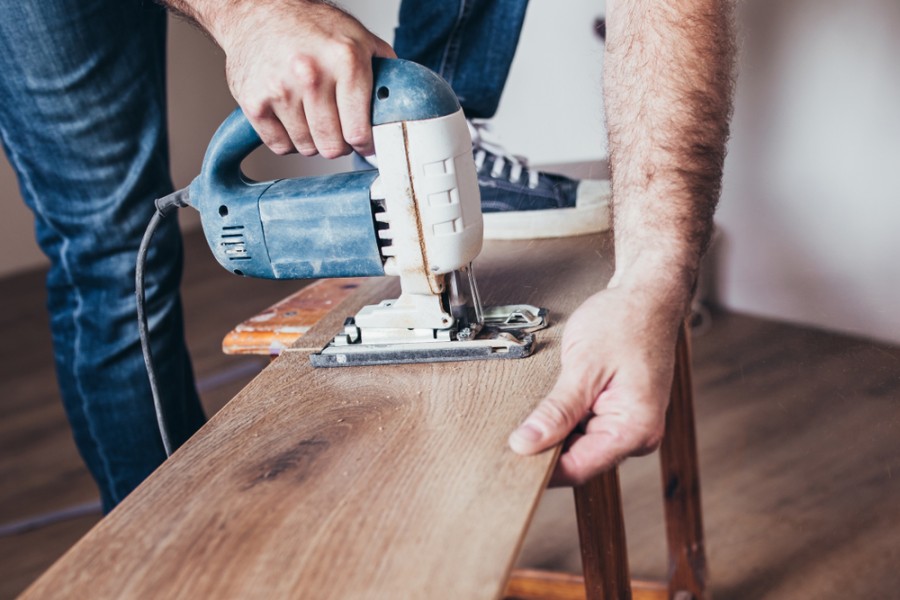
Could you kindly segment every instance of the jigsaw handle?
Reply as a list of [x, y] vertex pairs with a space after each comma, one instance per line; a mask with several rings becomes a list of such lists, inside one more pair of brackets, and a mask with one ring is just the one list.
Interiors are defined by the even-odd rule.
[[[373, 84], [371, 113], [373, 126], [395, 122], [425, 120], [452, 114], [460, 109], [457, 98], [448, 84], [432, 71], [413, 62], [397, 59], [377, 58], [373, 59]], [[241, 174], [240, 166], [243, 160], [263, 143], [241, 109], [237, 107], [218, 129], [210, 144], [202, 167], [211, 188], [223, 188], [222, 191], [234, 191], [253, 184]]]
[[364, 171], [325, 176], [258, 182], [249, 179], [240, 171], [243, 160], [263, 143], [239, 107], [221, 125], [209, 145], [201, 171], [190, 187], [191, 204], [199, 211], [204, 232], [212, 252], [221, 265], [237, 275], [275, 279], [300, 279], [383, 275], [383, 263], [375, 233], [370, 191], [378, 171]]
[[202, 169], [202, 175], [206, 180], [210, 191], [230, 194], [255, 184], [242, 175], [241, 164], [262, 142], [258, 134], [254, 129], [239, 106], [226, 119], [218, 129], [208, 147]]

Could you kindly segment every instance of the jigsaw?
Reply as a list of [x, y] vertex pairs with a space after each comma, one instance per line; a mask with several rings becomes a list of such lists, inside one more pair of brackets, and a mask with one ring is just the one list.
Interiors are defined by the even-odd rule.
[[239, 108], [219, 127], [208, 148], [200, 175], [189, 185], [190, 204], [200, 212], [203, 231], [219, 264], [237, 275], [281, 279], [296, 279], [390, 275], [400, 278], [401, 295], [367, 307], [347, 318], [343, 328], [323, 350], [310, 356], [313, 366], [322, 367], [526, 357], [535, 349], [533, 332], [547, 325], [547, 310], [527, 305], [482, 307], [472, 264], [482, 249], [483, 226], [478, 185], [469, 131], [456, 95], [445, 81], [426, 68], [405, 60], [373, 59], [374, 79], [371, 114], [378, 169], [323, 176], [260, 182], [249, 181], [241, 172], [241, 162], [262, 142]]

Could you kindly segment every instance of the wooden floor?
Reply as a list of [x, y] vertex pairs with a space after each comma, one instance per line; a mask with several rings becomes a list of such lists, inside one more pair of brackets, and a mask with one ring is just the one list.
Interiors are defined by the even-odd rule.
[[[782, 598], [896, 598], [900, 589], [900, 372], [900, 349], [735, 314], [715, 314], [711, 330], [694, 341], [698, 423], [708, 551], [714, 597], [721, 599]], [[97, 500], [97, 494], [74, 449], [54, 385], [41, 274], [35, 272], [0, 281], [4, 310], [0, 318], [0, 491], [0, 526]], [[252, 358], [223, 356], [219, 350], [221, 338], [233, 324], [296, 289], [299, 284], [238, 279], [215, 265], [198, 234], [188, 237], [185, 295], [189, 342], [208, 411], [218, 410], [265, 362]], [[632, 574], [649, 577], [666, 572], [657, 458], [652, 456], [628, 461], [621, 472]], [[87, 516], [0, 538], [0, 598], [14, 597], [100, 517]], [[520, 560], [525, 566], [579, 571], [579, 554], [570, 490], [554, 490], [546, 494]]]

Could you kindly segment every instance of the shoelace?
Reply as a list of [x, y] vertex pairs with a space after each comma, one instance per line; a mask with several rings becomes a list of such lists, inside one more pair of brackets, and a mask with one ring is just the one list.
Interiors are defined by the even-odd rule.
[[479, 120], [467, 120], [473, 143], [475, 165], [477, 170], [481, 173], [489, 154], [493, 159], [490, 176], [495, 179], [501, 177], [507, 163], [511, 166], [508, 179], [511, 183], [517, 184], [524, 173], [527, 177], [527, 186], [531, 189], [536, 189], [539, 184], [540, 172], [529, 169], [526, 158], [510, 154], [498, 143], [485, 139], [484, 133], [489, 133], [490, 127], [488, 122]]

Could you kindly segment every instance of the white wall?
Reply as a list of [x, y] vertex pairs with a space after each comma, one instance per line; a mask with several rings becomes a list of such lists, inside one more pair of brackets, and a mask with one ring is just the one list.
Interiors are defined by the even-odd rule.
[[[493, 136], [513, 153], [528, 157], [533, 164], [542, 164], [597, 159], [606, 156], [606, 137], [601, 96], [603, 45], [593, 32], [594, 19], [604, 13], [605, 2], [601, 0], [565, 0], [565, 10], [560, 10], [560, 2], [553, 0], [531, 0], [515, 60], [496, 116], [491, 125]], [[400, 0], [384, 0], [376, 4], [366, 0], [345, 0], [340, 3], [378, 35], [391, 42]]]
[[895, 0], [864, 0], [850, 3], [833, 0], [755, 0], [744, 5], [744, 52], [723, 199], [717, 218], [724, 234], [721, 298], [728, 307], [900, 343], [900, 75], [900, 4]]

